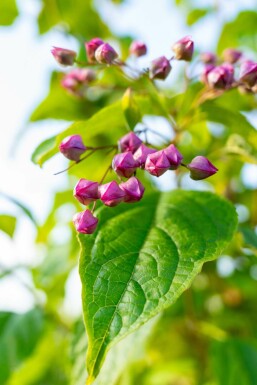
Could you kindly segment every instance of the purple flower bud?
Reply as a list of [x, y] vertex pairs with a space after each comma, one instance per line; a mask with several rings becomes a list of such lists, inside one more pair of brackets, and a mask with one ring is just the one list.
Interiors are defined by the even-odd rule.
[[207, 76], [207, 80], [210, 87], [216, 89], [226, 89], [230, 88], [234, 80], [234, 70], [233, 66], [227, 63], [224, 64], [216, 67], [210, 71], [209, 72]]
[[100, 196], [101, 201], [107, 206], [111, 207], [115, 206], [124, 201], [126, 194], [119, 186], [116, 181], [112, 181], [112, 182], [99, 186], [99, 189], [98, 189]]
[[99, 183], [84, 179], [80, 179], [74, 188], [73, 196], [81, 203], [85, 205], [87, 205], [96, 200], [100, 197], [98, 191]]
[[77, 231], [84, 234], [92, 234], [95, 230], [97, 226], [98, 222], [98, 218], [94, 217], [90, 210], [86, 210], [82, 212], [80, 212], [75, 214], [73, 218], [73, 222]]
[[147, 48], [145, 44], [141, 42], [137, 41], [133, 41], [129, 48], [130, 54], [135, 56], [138, 57], [145, 55], [147, 52]]
[[183, 156], [173, 144], [172, 144], [163, 150], [168, 159], [170, 163], [170, 169], [172, 170], [176, 170], [181, 163]]
[[150, 74], [150, 79], [156, 79], [165, 80], [169, 74], [172, 68], [169, 61], [165, 56], [162, 56], [152, 61], [150, 67], [149, 76]]
[[86, 148], [84, 144], [80, 135], [73, 135], [67, 137], [63, 139], [59, 146], [59, 149], [62, 154], [67, 158], [71, 160], [78, 161], [79, 161], [81, 154], [83, 154], [86, 150]]
[[52, 47], [51, 52], [55, 59], [58, 63], [64, 66], [69, 66], [73, 65], [77, 54], [76, 53], [75, 51], [63, 48], [56, 47]]
[[216, 55], [210, 52], [203, 52], [205, 53], [201, 53], [200, 58], [201, 61], [206, 64], [215, 64], [217, 59]]
[[135, 177], [131, 177], [131, 178], [127, 180], [127, 181], [120, 184], [120, 187], [126, 194], [124, 201], [128, 203], [133, 203], [138, 201], [142, 199], [144, 192], [145, 189], [141, 182]]
[[245, 83], [250, 87], [253, 87], [257, 81], [257, 63], [249, 60], [244, 62], [243, 62], [240, 69], [240, 81], [241, 81]]
[[179, 60], [191, 61], [193, 55], [194, 49], [194, 43], [191, 38], [190, 36], [186, 36], [184, 37], [173, 44], [172, 49], [175, 55], [175, 57], [178, 61]]
[[207, 85], [208, 85], [208, 74], [216, 67], [212, 64], [209, 64], [205, 65], [202, 73], [201, 76], [200, 80]]
[[144, 167], [146, 160], [147, 156], [150, 154], [157, 152], [156, 150], [148, 147], [142, 143], [139, 147], [134, 154], [134, 158], [137, 162], [138, 163], [138, 167], [144, 168]]
[[223, 51], [222, 55], [224, 59], [224, 61], [229, 63], [232, 64], [236, 63], [242, 56], [242, 52], [232, 48], [227, 48], [227, 49]]
[[132, 176], [136, 170], [138, 166], [138, 162], [133, 158], [133, 153], [129, 151], [127, 152], [115, 155], [112, 162], [112, 167], [115, 172], [120, 176], [122, 176], [128, 178]]
[[118, 56], [117, 52], [113, 49], [114, 48], [107, 43], [104, 43], [97, 48], [95, 52], [95, 57], [97, 61], [98, 62], [102, 64], [111, 64]]
[[94, 38], [88, 42], [85, 43], [85, 47], [87, 55], [88, 61], [90, 63], [96, 63], [95, 54], [96, 49], [101, 45], [105, 43], [99, 38]]
[[187, 167], [190, 171], [190, 175], [191, 179], [196, 180], [201, 180], [209, 177], [217, 172], [219, 170], [205, 157], [201, 156], [197, 156], [192, 160], [190, 164], [187, 165]]
[[70, 92], [77, 95], [82, 96], [88, 84], [95, 80], [95, 73], [93, 70], [85, 68], [76, 68], [65, 76], [62, 81], [62, 86]]
[[170, 167], [170, 163], [166, 155], [163, 150], [153, 153], [148, 155], [146, 159], [145, 166], [145, 170], [149, 172], [150, 174], [158, 177], [165, 173]]
[[142, 142], [140, 138], [133, 132], [131, 131], [120, 139], [118, 143], [119, 148], [121, 152], [125, 152], [130, 151], [133, 153], [138, 149]]

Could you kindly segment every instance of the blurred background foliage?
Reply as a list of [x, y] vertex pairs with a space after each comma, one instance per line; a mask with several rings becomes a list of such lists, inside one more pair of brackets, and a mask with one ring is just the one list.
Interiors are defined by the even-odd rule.
[[[176, 121], [178, 131], [177, 143], [187, 162], [197, 154], [208, 155], [219, 169], [219, 173], [208, 182], [200, 183], [198, 188], [211, 190], [230, 199], [237, 207], [240, 225], [237, 233], [230, 247], [218, 261], [206, 264], [202, 272], [198, 275], [190, 289], [186, 291], [173, 307], [165, 311], [154, 323], [137, 354], [133, 354], [133, 339], [129, 340], [131, 353], [126, 356], [124, 362], [114, 364], [111, 371], [106, 370], [98, 384], [144, 385], [256, 385], [257, 381], [257, 215], [257, 192], [243, 175], [244, 163], [257, 164], [257, 132], [252, 118], [256, 112], [256, 96], [238, 93], [236, 89], [216, 98], [200, 102], [202, 87], [197, 81], [192, 81], [184, 95], [177, 92], [177, 85], [184, 82], [181, 74], [170, 88], [164, 88], [161, 97], [151, 85], [141, 82], [133, 85], [135, 99], [142, 116], [168, 116], [172, 114]], [[38, 225], [28, 208], [10, 197], [3, 197], [18, 207], [20, 214], [28, 217], [34, 225], [37, 233], [36, 240], [44, 255], [41, 263], [33, 267], [17, 266], [9, 270], [1, 269], [0, 279], [8, 275], [19, 275], [19, 269], [28, 269], [32, 275], [33, 283], [28, 289], [34, 296], [35, 308], [24, 314], [1, 311], [0, 316], [0, 384], [13, 385], [83, 385], [86, 377], [85, 366], [86, 339], [82, 319], [63, 311], [67, 282], [78, 262], [79, 250], [76, 235], [70, 222], [71, 213], [80, 210], [80, 206], [72, 197], [72, 187], [79, 176], [100, 178], [105, 169], [106, 154], [98, 153], [86, 165], [82, 164], [69, 170], [68, 176], [70, 189], [59, 191], [53, 198], [53, 204], [44, 224]], [[31, 115], [31, 122], [47, 119], [67, 120], [67, 130], [39, 145], [32, 157], [34, 162], [41, 165], [56, 153], [61, 139], [71, 133], [81, 133], [87, 145], [98, 145], [103, 143], [115, 143], [118, 137], [127, 131], [121, 97], [132, 82], [111, 67], [101, 71], [100, 84], [105, 85], [107, 89], [99, 88], [97, 84], [80, 99], [69, 94], [60, 86], [61, 72], [53, 72], [48, 94]], [[74, 37], [80, 50], [80, 60], [86, 60], [83, 45], [85, 41], [97, 36], [114, 42], [125, 59], [132, 36], [116, 36], [100, 16], [98, 2], [87, 0], [42, 0], [37, 20], [39, 34], [45, 34], [54, 28]], [[217, 53], [228, 47], [243, 49], [253, 58], [257, 55], [257, 13], [256, 8], [243, 10], [232, 19], [225, 19], [217, 41]], [[225, 1], [203, 1], [175, 0], [173, 5], [181, 12], [186, 26], [195, 26], [201, 30], [201, 21], [205, 18], [218, 18]], [[10, 26], [20, 14], [14, 0], [0, 0], [0, 25]], [[0, 229], [10, 237], [14, 234], [17, 218], [4, 212], [0, 217]], [[177, 177], [179, 187], [192, 188], [182, 171]], [[52, 235], [56, 230], [63, 235], [62, 243], [58, 244]], [[150, 190], [156, 188], [148, 178], [145, 182]], [[122, 5], [123, 1], [112, 1], [118, 7]]]

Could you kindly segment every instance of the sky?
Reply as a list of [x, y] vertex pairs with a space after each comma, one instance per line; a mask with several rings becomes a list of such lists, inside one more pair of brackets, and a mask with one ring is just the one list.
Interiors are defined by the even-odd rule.
[[[34, 165], [30, 159], [32, 152], [40, 142], [67, 127], [67, 122], [51, 121], [28, 124], [29, 117], [34, 108], [47, 94], [50, 71], [58, 68], [50, 53], [51, 45], [77, 49], [75, 40], [64, 36], [55, 29], [45, 35], [38, 37], [35, 17], [39, 11], [40, 3], [32, 0], [23, 1], [19, 0], [20, 16], [11, 28], [0, 28], [0, 50], [2, 58], [0, 64], [0, 98], [1, 104], [0, 125], [1, 129], [0, 152], [1, 156], [0, 169], [0, 191], [17, 198], [31, 209], [39, 223], [43, 222], [46, 214], [50, 208], [53, 192], [63, 189], [66, 185], [66, 175], [53, 176], [54, 172], [65, 168], [66, 161], [57, 156], [42, 169]], [[206, 18], [201, 23], [201, 28], [196, 27], [186, 30], [180, 13], [175, 9], [171, 0], [128, 0], [122, 7], [117, 7], [104, 0], [98, 0], [97, 3], [104, 19], [116, 33], [124, 34], [133, 32], [135, 37], [145, 42], [149, 48], [148, 58], [163, 55], [169, 55], [172, 42], [187, 34], [192, 35], [196, 44], [202, 51], [214, 48], [218, 29], [223, 18], [233, 18], [243, 3], [239, 0], [223, 2], [224, 10], [219, 21]], [[39, 263], [42, 257], [42, 252], [34, 246], [35, 229], [28, 219], [20, 214], [14, 206], [4, 199], [0, 199], [0, 213], [7, 213], [20, 216], [13, 241], [0, 231], [1, 252], [0, 257], [0, 267], [9, 268], [16, 265], [31, 265]], [[19, 278], [10, 277], [0, 280], [0, 309], [13, 310], [23, 312], [33, 306], [33, 297], [19, 280], [31, 285], [31, 277], [21, 268], [17, 273]], [[80, 286], [77, 272], [74, 270], [67, 284], [67, 293], [66, 310], [76, 313], [80, 312]], [[244, 8], [251, 7], [256, 3], [252, 0], [244, 0]], [[201, 6], [204, 2], [207, 6], [209, 1], [198, 1]]]

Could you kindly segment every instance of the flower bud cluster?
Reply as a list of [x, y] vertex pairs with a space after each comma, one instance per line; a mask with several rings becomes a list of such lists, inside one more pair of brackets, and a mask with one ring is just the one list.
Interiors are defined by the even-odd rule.
[[[188, 168], [190, 172], [190, 177], [195, 180], [199, 180], [204, 179], [214, 174], [219, 170], [206, 158], [202, 156], [198, 156], [191, 161], [187, 166], [182, 163], [183, 156], [173, 143], [161, 150], [157, 150], [147, 146], [142, 141], [132, 130], [119, 140], [118, 145], [120, 152], [114, 156], [112, 163], [112, 168], [120, 180], [120, 183], [114, 180], [108, 183], [98, 182], [81, 178], [74, 188], [74, 197], [82, 204], [87, 206], [99, 200], [106, 206], [113, 207], [123, 202], [128, 203], [134, 203], [140, 201], [143, 196], [145, 188], [136, 176], [137, 167], [143, 169], [153, 176], [159, 177], [169, 170], [177, 170], [180, 165]], [[82, 160], [81, 155], [91, 148], [85, 146], [80, 135], [73, 135], [63, 139], [59, 147], [61, 153], [69, 159], [79, 163]], [[86, 234], [92, 234], [96, 228], [98, 220], [93, 214], [93, 210], [86, 209], [85, 211], [75, 214], [73, 221], [77, 231]], [[124, 182], [122, 178], [126, 179]]]

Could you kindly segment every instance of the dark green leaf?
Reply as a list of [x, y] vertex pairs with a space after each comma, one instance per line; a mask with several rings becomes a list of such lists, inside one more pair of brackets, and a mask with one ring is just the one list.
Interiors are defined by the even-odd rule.
[[256, 250], [257, 248], [257, 235], [253, 228], [248, 227], [244, 226], [240, 226], [239, 230], [243, 235], [245, 244], [255, 248]]
[[208, 193], [175, 191], [170, 193], [157, 194], [144, 198], [142, 202], [133, 206], [122, 205], [113, 209], [107, 208], [100, 209], [98, 213], [99, 225], [98, 231], [93, 236], [80, 236], [82, 251], [80, 263], [80, 274], [83, 287], [83, 306], [89, 344], [87, 362], [90, 384], [97, 376], [103, 363], [107, 351], [119, 340], [136, 329], [165, 308], [175, 302], [185, 289], [189, 287], [193, 279], [200, 271], [203, 263], [218, 257], [222, 250], [230, 241], [236, 226], [236, 216], [234, 208], [227, 202], [215, 195]]

